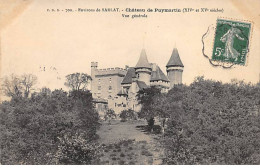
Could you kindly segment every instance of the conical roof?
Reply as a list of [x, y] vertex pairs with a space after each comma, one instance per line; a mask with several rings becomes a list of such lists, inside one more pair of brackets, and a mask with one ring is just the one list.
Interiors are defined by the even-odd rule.
[[156, 66], [156, 70], [154, 71], [152, 71], [152, 73], [150, 81], [164, 81], [169, 82], [169, 80], [166, 76], [162, 71], [159, 66]]
[[127, 72], [122, 82], [120, 83], [123, 84], [131, 84], [132, 82], [132, 78], [136, 76], [135, 73], [135, 69], [132, 67], [130, 67]]
[[171, 56], [170, 59], [167, 64], [166, 67], [174, 66], [175, 67], [184, 67], [184, 66], [179, 56], [179, 54], [177, 48], [174, 48]]
[[138, 62], [135, 67], [136, 68], [147, 68], [151, 69], [151, 67], [148, 61], [146, 53], [144, 49], [142, 49], [140, 57]]

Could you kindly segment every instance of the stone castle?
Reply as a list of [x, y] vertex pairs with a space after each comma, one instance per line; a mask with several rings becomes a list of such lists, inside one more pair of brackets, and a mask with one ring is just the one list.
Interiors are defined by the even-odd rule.
[[178, 51], [175, 47], [166, 66], [167, 76], [166, 76], [158, 65], [154, 63], [149, 63], [146, 53], [144, 49], [141, 52], [140, 57], [135, 67], [131, 67], [125, 66], [125, 69], [116, 67], [117, 68], [98, 69], [98, 62], [91, 62], [91, 75], [92, 79], [91, 86], [91, 90], [96, 106], [96, 108], [100, 115], [102, 117], [107, 109], [113, 109], [118, 115], [123, 110], [131, 109], [137, 112], [141, 110], [141, 106], [138, 103], [136, 96], [139, 90], [147, 87], [154, 86], [161, 88], [161, 92], [166, 92], [170, 89], [175, 85], [182, 84], [182, 74], [184, 67], [179, 55]]

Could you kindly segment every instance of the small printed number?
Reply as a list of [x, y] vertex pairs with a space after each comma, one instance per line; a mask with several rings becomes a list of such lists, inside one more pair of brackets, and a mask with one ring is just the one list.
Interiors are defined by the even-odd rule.
[[215, 56], [220, 56], [222, 53], [223, 51], [224, 50], [219, 47], [217, 47], [215, 52]]
[[71, 9], [65, 9], [66, 12], [73, 12], [73, 10]]

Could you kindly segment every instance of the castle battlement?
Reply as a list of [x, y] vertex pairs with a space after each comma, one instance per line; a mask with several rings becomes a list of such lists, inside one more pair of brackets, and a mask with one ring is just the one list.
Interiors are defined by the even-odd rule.
[[127, 71], [127, 70], [122, 68], [116, 67], [114, 68], [110, 68], [100, 69], [96, 69], [95, 75], [99, 76], [108, 75], [121, 75], [125, 76]]
[[99, 71], [103, 71], [116, 70], [123, 70], [127, 71], [125, 69], [117, 67], [113, 68], [109, 68], [101, 69], [96, 69]]

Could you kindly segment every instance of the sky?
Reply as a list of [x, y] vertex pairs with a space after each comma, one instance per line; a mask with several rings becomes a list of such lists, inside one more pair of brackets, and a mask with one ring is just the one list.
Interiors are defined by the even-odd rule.
[[[145, 48], [149, 62], [158, 64], [166, 74], [166, 65], [171, 55], [173, 48], [177, 47], [181, 59], [184, 65], [183, 79], [183, 83], [190, 84], [196, 76], [204, 76], [208, 79], [218, 80], [224, 82], [229, 82], [234, 78], [248, 82], [255, 83], [259, 81], [260, 73], [260, 54], [259, 13], [260, 1], [254, 0], [250, 0], [248, 4], [246, 1], [237, 1], [211, 0], [207, 1], [197, 0], [179, 1], [181, 0], [169, 1], [165, 0], [161, 1], [153, 1], [137, 0], [129, 1], [125, 0], [121, 1], [102, 0], [98, 1], [68, 0], [63, 0], [27, 1], [21, 2], [17, 0], [17, 6], [5, 4], [6, 15], [4, 15], [8, 21], [1, 24], [1, 77], [13, 73], [17, 74], [32, 73], [38, 76], [38, 87], [44, 86], [54, 89], [65, 88], [64, 81], [66, 75], [75, 72], [81, 72], [90, 74], [90, 66], [92, 61], [98, 62], [98, 68], [126, 67], [124, 65], [135, 66], [139, 58], [142, 48]], [[252, 34], [250, 41], [250, 50], [246, 66], [235, 66], [230, 69], [224, 69], [220, 67], [213, 67], [209, 62], [202, 54], [202, 45], [201, 38], [209, 26], [214, 27], [218, 17], [228, 18], [242, 20], [248, 20], [253, 22]], [[108, 8], [119, 8], [124, 10], [126, 8], [185, 8], [183, 7], [201, 8], [205, 7], [210, 8], [217, 8], [224, 9], [224, 13], [146, 13], [148, 18], [123, 18], [121, 14], [136, 14], [134, 13], [127, 13], [123, 11], [118, 13], [105, 13], [75, 12], [71, 13], [62, 12], [58, 13], [52, 12], [47, 12], [47, 9]], [[206, 53], [211, 57], [214, 37], [214, 31], [210, 31], [209, 35], [205, 40]], [[23, 2], [28, 3], [23, 6]]]

